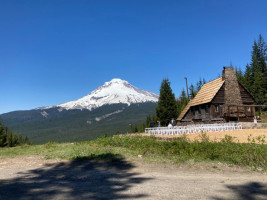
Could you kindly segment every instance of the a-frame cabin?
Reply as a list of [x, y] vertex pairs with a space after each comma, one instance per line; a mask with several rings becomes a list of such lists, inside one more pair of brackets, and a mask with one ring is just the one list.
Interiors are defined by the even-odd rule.
[[224, 67], [223, 71], [222, 76], [203, 85], [199, 92], [197, 94], [187, 105], [182, 112], [178, 118], [178, 122], [198, 122], [209, 123], [221, 121], [223, 122], [232, 121], [253, 121], [255, 114], [255, 100], [253, 97], [237, 79], [235, 70], [231, 67]]

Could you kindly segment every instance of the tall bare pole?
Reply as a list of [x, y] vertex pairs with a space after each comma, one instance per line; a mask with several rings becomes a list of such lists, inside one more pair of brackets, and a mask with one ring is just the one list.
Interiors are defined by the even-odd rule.
[[188, 90], [187, 77], [184, 77], [186, 82], [186, 87], [187, 91], [188, 103], [189, 101], [189, 94]]

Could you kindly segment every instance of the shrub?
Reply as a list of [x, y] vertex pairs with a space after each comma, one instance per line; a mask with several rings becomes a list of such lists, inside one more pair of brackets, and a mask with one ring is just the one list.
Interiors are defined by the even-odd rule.
[[208, 138], [203, 132], [202, 136], [203, 140], [199, 142], [199, 141], [190, 142], [185, 138], [187, 137], [174, 139], [170, 141], [163, 141], [159, 140], [154, 137], [128, 136], [119, 136], [103, 138], [100, 138], [95, 141], [98, 144], [105, 146], [124, 147], [129, 149], [134, 150], [143, 155], [148, 154], [154, 154], [166, 156], [171, 156], [176, 159], [183, 160], [195, 159], [196, 160], [204, 160], [219, 161], [226, 162], [238, 165], [249, 166], [261, 167], [267, 169], [266, 157], [263, 155], [267, 155], [267, 145], [263, 144], [258, 144], [254, 143], [246, 144], [234, 143], [233, 141], [234, 137], [226, 135], [224, 139], [220, 142], [210, 142]]

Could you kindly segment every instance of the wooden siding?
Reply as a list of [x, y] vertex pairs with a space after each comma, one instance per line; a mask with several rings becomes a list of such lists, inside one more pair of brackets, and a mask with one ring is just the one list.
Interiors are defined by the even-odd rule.
[[224, 104], [225, 102], [224, 98], [225, 84], [223, 84], [221, 88], [219, 90], [215, 96], [212, 101], [213, 104]]
[[187, 121], [198, 120], [207, 121], [205, 120], [210, 120], [211, 116], [210, 109], [210, 104], [203, 104], [205, 105], [201, 105], [190, 107], [189, 111], [184, 115], [184, 119]]
[[222, 77], [220, 77], [203, 85], [202, 87], [195, 97], [189, 102], [180, 115], [177, 120], [182, 120], [184, 117], [188, 112], [190, 109], [190, 107], [203, 104], [210, 103], [217, 93], [223, 84], [224, 82], [222, 79]]
[[223, 105], [221, 104], [211, 104], [211, 108], [210, 106], [211, 112], [211, 119], [214, 119], [223, 118]]
[[185, 119], [191, 119], [192, 117], [192, 113], [189, 111], [188, 111], [185, 116]]
[[255, 101], [248, 91], [239, 83], [239, 87], [241, 95], [242, 103], [247, 105], [254, 104], [255, 102]]

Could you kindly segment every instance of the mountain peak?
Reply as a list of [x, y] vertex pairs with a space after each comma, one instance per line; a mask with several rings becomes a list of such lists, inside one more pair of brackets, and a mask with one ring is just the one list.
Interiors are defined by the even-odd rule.
[[109, 82], [114, 83], [123, 83], [127, 82], [128, 84], [128, 82], [119, 78], [114, 78]]
[[[158, 102], [158, 95], [147, 91], [136, 88], [126, 81], [118, 78], [115, 78], [110, 81], [99, 87], [87, 95], [75, 101], [72, 101], [54, 106], [51, 107], [59, 107], [62, 109], [86, 109], [91, 110], [95, 108], [100, 107], [104, 105], [111, 104], [123, 103], [129, 105], [133, 103], [154, 102]], [[45, 108], [51, 108], [50, 106]]]
[[130, 84], [128, 82], [119, 78], [113, 78], [111, 81], [107, 82], [105, 82], [104, 86], [107, 86], [113, 84]]

